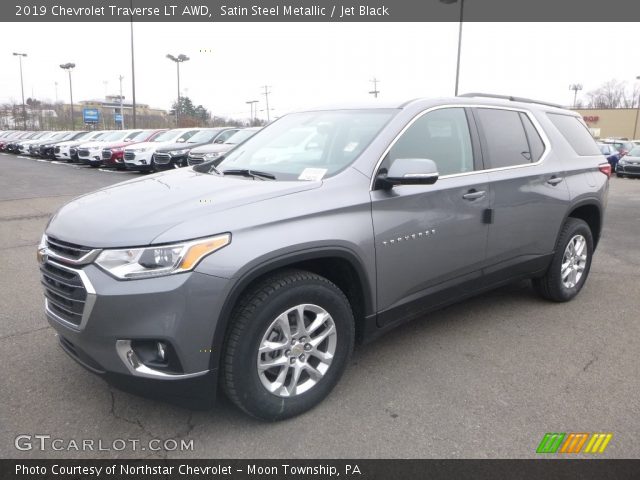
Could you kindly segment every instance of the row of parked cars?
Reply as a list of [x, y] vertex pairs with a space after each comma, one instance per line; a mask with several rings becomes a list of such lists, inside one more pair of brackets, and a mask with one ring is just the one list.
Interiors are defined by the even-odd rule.
[[67, 131], [0, 131], [0, 151], [52, 160], [81, 163], [95, 167], [103, 167], [141, 171], [157, 171], [199, 164], [216, 158], [253, 135], [259, 127], [243, 128], [218, 127], [214, 128], [140, 129], [117, 130]]
[[613, 172], [620, 178], [629, 177], [640, 177], [640, 140], [612, 139], [603, 139], [597, 144], [601, 152], [607, 159]]

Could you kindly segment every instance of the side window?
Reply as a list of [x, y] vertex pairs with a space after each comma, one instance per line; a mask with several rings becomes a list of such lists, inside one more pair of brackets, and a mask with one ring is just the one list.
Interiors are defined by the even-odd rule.
[[478, 108], [476, 112], [481, 124], [481, 134], [483, 146], [486, 153], [485, 158], [485, 167], [491, 169], [526, 164], [532, 162], [533, 156], [528, 143], [524, 127], [519, 112], [508, 110], [485, 108]]
[[535, 128], [528, 115], [520, 112], [520, 117], [525, 130], [529, 146], [531, 157], [531, 162], [535, 163], [540, 159], [544, 151], [544, 144], [541, 138], [537, 129]]
[[420, 158], [433, 160], [437, 165], [440, 176], [466, 172], [474, 170], [473, 155], [470, 133], [466, 114], [464, 108], [446, 108], [432, 111], [419, 118], [406, 130], [389, 151], [382, 165], [383, 168], [388, 168], [397, 158]]
[[578, 117], [568, 115], [547, 113], [548, 116], [551, 121], [571, 146], [578, 156], [584, 156], [599, 155], [600, 153], [596, 143], [588, 129], [580, 120]]

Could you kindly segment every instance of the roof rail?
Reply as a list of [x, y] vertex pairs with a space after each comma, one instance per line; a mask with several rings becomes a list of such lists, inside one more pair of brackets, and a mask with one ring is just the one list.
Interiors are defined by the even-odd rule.
[[559, 108], [566, 108], [561, 105], [552, 103], [535, 100], [522, 97], [509, 96], [505, 95], [500, 95], [481, 93], [468, 93], [459, 95], [459, 97], [474, 97], [493, 98], [506, 100], [527, 103], [531, 103], [549, 106]]

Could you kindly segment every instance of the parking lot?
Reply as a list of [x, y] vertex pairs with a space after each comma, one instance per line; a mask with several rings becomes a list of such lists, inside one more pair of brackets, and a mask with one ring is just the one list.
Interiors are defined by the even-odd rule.
[[[277, 458], [497, 458], [532, 457], [545, 432], [613, 432], [613, 438], [603, 456], [625, 458], [640, 457], [640, 427], [640, 323], [637, 318], [640, 304], [640, 181], [612, 178], [604, 231], [587, 284], [578, 298], [567, 304], [548, 303], [535, 295], [527, 282], [518, 283], [456, 305], [409, 324], [368, 345], [357, 347], [349, 368], [332, 394], [310, 413], [279, 423], [266, 423], [249, 418], [221, 396], [212, 411], [194, 411], [137, 397], [111, 388], [99, 378], [84, 370], [63, 353], [45, 319], [35, 249], [49, 216], [62, 204], [80, 194], [140, 175], [0, 154], [1, 263], [0, 358], [3, 366], [0, 393], [0, 457], [48, 457], [105, 458], [114, 457]], [[194, 450], [185, 452], [115, 451], [18, 451], [13, 442], [19, 434], [44, 434], [67, 440], [103, 439], [110, 445], [114, 439], [193, 439]]]

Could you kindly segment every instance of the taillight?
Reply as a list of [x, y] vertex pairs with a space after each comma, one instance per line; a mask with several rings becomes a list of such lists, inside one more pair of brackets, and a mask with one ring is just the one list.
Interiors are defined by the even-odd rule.
[[604, 164], [600, 164], [598, 168], [600, 172], [604, 174], [608, 177], [610, 177], [612, 173], [611, 165], [608, 163], [602, 163]]

